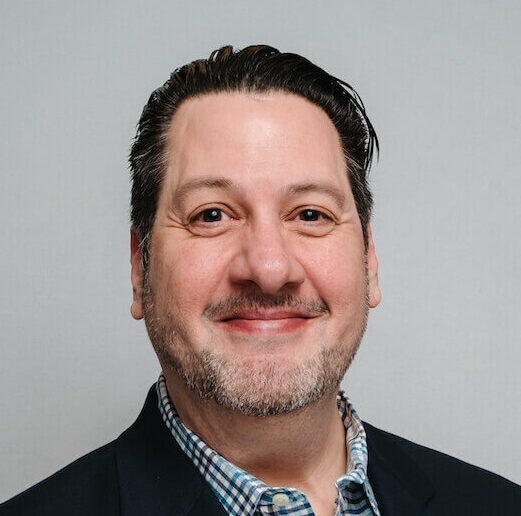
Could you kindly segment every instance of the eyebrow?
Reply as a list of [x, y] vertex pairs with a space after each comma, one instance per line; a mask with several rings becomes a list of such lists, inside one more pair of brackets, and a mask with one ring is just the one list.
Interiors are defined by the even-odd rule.
[[286, 188], [287, 194], [292, 195], [310, 192], [318, 192], [329, 196], [333, 199], [341, 210], [345, 206], [346, 200], [346, 195], [341, 189], [331, 184], [322, 182], [306, 182], [304, 183], [299, 183], [290, 185]]
[[236, 185], [230, 180], [224, 177], [203, 177], [205, 176], [189, 181], [178, 188], [174, 193], [172, 198], [173, 206], [182, 206], [186, 198], [192, 191], [204, 188], [217, 189], [235, 189]]
[[[174, 206], [182, 205], [188, 195], [193, 191], [205, 188], [214, 189], [229, 189], [237, 190], [239, 187], [229, 179], [225, 177], [218, 177], [204, 176], [192, 180], [184, 184], [177, 189], [172, 197], [172, 201]], [[317, 192], [327, 195], [333, 199], [341, 210], [346, 204], [346, 195], [341, 189], [329, 183], [323, 182], [310, 182], [296, 183], [285, 187], [284, 191], [286, 195], [295, 195], [310, 192]]]

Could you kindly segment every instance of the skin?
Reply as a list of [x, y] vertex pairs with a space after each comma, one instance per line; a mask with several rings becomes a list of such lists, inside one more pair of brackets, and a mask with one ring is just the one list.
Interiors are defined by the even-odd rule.
[[[144, 318], [166, 378], [168, 391], [184, 424], [230, 461], [256, 476], [268, 485], [297, 487], [307, 495], [317, 515], [333, 515], [337, 493], [334, 482], [347, 471], [345, 434], [335, 401], [337, 385], [323, 393], [319, 399], [295, 411], [259, 418], [223, 406], [192, 391], [169, 365], [166, 355], [173, 348], [199, 353], [208, 349], [228, 359], [238, 380], [231, 388], [251, 378], [251, 391], [261, 390], [255, 381], [268, 371], [277, 371], [261, 389], [274, 399], [288, 395], [287, 377], [295, 374], [295, 367], [318, 355], [321, 350], [336, 350], [343, 356], [353, 357], [365, 327], [368, 308], [377, 306], [381, 298], [377, 275], [378, 265], [370, 228], [367, 249], [349, 182], [338, 133], [324, 111], [301, 97], [274, 91], [268, 94], [224, 93], [206, 95], [184, 101], [173, 118], [169, 134], [168, 165], [159, 199], [151, 240], [149, 264], [145, 283], [137, 234], [131, 230], [131, 273], [134, 295], [131, 312], [135, 319]], [[241, 310], [215, 309], [218, 303], [243, 295], [268, 299], [283, 295], [306, 302], [302, 305], [256, 309], [248, 302]], [[156, 321], [169, 321], [167, 326], [158, 329]], [[311, 305], [326, 307], [323, 311], [310, 309]]]

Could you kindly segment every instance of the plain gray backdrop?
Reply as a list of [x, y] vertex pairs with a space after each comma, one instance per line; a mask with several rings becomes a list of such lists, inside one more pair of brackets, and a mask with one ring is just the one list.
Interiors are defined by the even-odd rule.
[[383, 302], [370, 316], [368, 333], [343, 384], [361, 416], [375, 425], [521, 482], [521, 389], [519, 336], [521, 328], [520, 145], [521, 5], [517, 0], [417, 1], [163, 1], [10, 1], [0, 2], [0, 89], [1, 223], [0, 500], [6, 499], [76, 458], [116, 437], [135, 418], [159, 368], [143, 325], [130, 318], [128, 149], [142, 108], [152, 90], [163, 83], [174, 68], [227, 43], [240, 47], [259, 42], [304, 55], [357, 88], [381, 139], [381, 158], [370, 174], [376, 200], [373, 227], [379, 260]]

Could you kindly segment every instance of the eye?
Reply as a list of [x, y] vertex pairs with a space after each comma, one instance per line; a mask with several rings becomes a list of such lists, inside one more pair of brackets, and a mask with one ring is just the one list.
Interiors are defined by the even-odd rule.
[[295, 209], [289, 216], [289, 220], [288, 221], [291, 227], [300, 234], [316, 237], [324, 236], [330, 233], [334, 228], [336, 224], [335, 221], [336, 220], [329, 210], [324, 210], [313, 207], [308, 207], [302, 206]]
[[318, 210], [312, 209], [304, 209], [299, 214], [299, 219], [306, 222], [313, 222], [321, 220], [332, 220], [327, 215], [322, 212]]
[[212, 207], [204, 210], [199, 213], [193, 217], [192, 221], [197, 222], [211, 223], [216, 222], [220, 222], [225, 215], [221, 209]]
[[211, 206], [198, 210], [200, 211], [195, 211], [193, 216], [188, 217], [188, 227], [193, 234], [201, 236], [215, 236], [227, 231], [235, 226], [237, 221], [232, 212], [227, 207]]

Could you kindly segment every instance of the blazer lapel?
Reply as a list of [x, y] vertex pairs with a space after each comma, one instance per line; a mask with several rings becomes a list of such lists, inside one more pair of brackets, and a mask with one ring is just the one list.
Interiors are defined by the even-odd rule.
[[367, 435], [368, 453], [368, 477], [376, 498], [382, 516], [409, 516], [426, 514], [428, 502], [434, 496], [435, 489], [423, 471], [415, 461], [399, 447], [389, 434], [377, 429], [364, 421], [363, 425]]
[[188, 514], [188, 516], [229, 516], [221, 504], [217, 499], [211, 489], [208, 487], [201, 491], [194, 504]]
[[145, 515], [164, 516], [201, 516], [209, 514], [227, 516], [223, 508], [211, 489], [190, 460], [179, 447], [164, 423], [157, 407], [157, 396], [154, 385], [149, 392], [144, 406], [135, 423], [118, 438], [116, 444], [116, 460], [119, 479], [121, 516], [141, 516]]
[[[145, 515], [168, 516], [228, 516], [209, 486], [190, 460], [179, 447], [164, 423], [157, 407], [157, 396], [154, 385], [149, 392], [143, 408], [135, 423], [116, 440], [116, 463], [119, 481], [121, 516], [141, 516]], [[428, 502], [434, 494], [434, 488], [416, 462], [387, 434], [364, 422], [368, 447], [368, 476], [382, 516], [413, 516], [425, 514]]]

